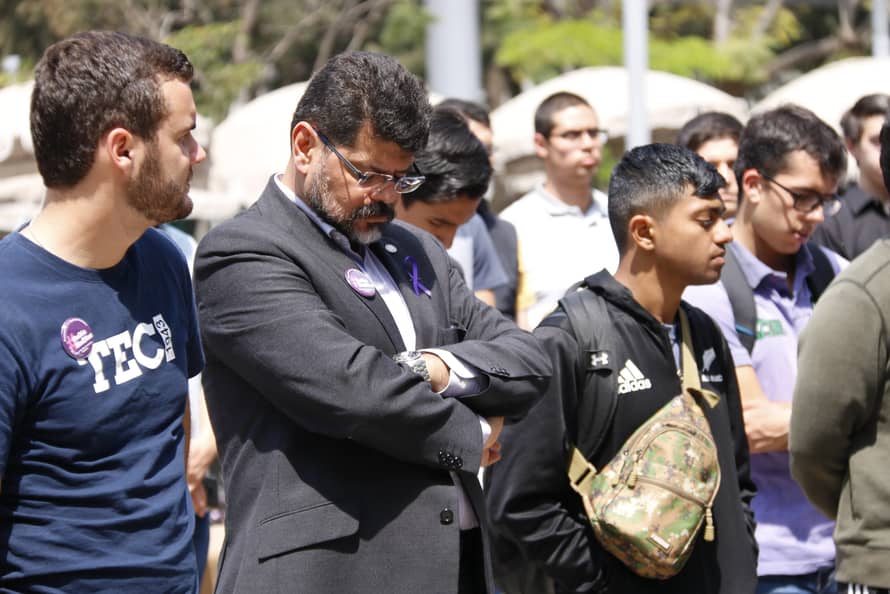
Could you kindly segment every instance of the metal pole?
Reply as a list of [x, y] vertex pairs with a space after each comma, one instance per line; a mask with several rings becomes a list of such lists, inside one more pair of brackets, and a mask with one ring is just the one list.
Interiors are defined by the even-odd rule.
[[454, 97], [475, 101], [484, 101], [484, 94], [481, 83], [480, 17], [478, 0], [424, 0], [425, 7], [434, 19], [427, 27], [426, 54], [427, 85], [431, 91], [444, 97]]
[[873, 57], [886, 57], [890, 56], [890, 35], [888, 35], [888, 23], [887, 0], [872, 0], [872, 33]]
[[648, 68], [648, 0], [623, 0], [622, 16], [624, 60], [629, 82], [628, 89], [628, 129], [624, 147], [628, 149], [652, 142], [647, 117], [645, 79]]

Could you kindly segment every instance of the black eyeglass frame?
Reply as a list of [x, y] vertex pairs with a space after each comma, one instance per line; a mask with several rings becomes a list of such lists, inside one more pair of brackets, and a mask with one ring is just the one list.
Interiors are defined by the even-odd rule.
[[426, 177], [422, 174], [415, 164], [411, 165], [421, 175], [409, 176], [411, 175], [398, 176], [372, 171], [362, 171], [349, 161], [345, 156], [340, 153], [334, 145], [322, 132], [317, 129], [313, 128], [322, 143], [336, 155], [357, 181], [359, 186], [366, 187], [370, 185], [374, 185], [373, 178], [378, 177], [383, 180], [378, 185], [383, 185], [387, 183], [392, 182], [396, 192], [402, 194], [410, 193], [416, 190], [426, 181]]
[[815, 193], [807, 195], [792, 190], [780, 182], [758, 170], [758, 174], [763, 178], [787, 192], [792, 198], [792, 207], [796, 210], [803, 213], [808, 213], [812, 212], [821, 206], [825, 215], [830, 216], [836, 213], [840, 207], [840, 201], [836, 195], [832, 195], [828, 197]]

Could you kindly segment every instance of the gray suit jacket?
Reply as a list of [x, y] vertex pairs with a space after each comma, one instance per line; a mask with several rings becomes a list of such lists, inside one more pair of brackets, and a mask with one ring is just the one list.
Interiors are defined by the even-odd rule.
[[[220, 450], [227, 496], [226, 543], [222, 556], [217, 592], [355, 592], [456, 593], [459, 555], [458, 493], [449, 471], [456, 471], [481, 519], [485, 511], [476, 477], [483, 441], [478, 415], [520, 418], [533, 405], [549, 380], [550, 366], [535, 339], [474, 298], [440, 244], [429, 235], [397, 222], [387, 226], [383, 240], [369, 246], [397, 282], [415, 324], [418, 348], [443, 347], [488, 375], [490, 382], [484, 393], [459, 399], [437, 396], [421, 378], [393, 362], [390, 356], [405, 349], [397, 327], [379, 295], [365, 298], [350, 287], [344, 273], [357, 266], [271, 180], [258, 202], [246, 212], [212, 230], [200, 244], [195, 265], [196, 287], [207, 364], [203, 377], [208, 406]], [[403, 261], [407, 255], [416, 259], [420, 279], [432, 294], [416, 294]], [[492, 592], [486, 541], [485, 573]]]

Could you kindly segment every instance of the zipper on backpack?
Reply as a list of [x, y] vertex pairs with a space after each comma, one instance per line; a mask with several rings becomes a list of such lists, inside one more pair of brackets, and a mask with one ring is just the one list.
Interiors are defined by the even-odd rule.
[[642, 475], [637, 477], [640, 481], [659, 486], [667, 490], [681, 498], [696, 504], [704, 508], [704, 519], [705, 527], [703, 537], [705, 541], [711, 542], [715, 540], [715, 528], [713, 520], [712, 507], [712, 503], [700, 499], [687, 493], [679, 491], [675, 486], [665, 481]]

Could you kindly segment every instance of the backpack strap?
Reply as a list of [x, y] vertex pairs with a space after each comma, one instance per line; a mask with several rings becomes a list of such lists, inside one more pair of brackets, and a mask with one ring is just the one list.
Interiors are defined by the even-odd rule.
[[725, 263], [721, 272], [721, 279], [730, 302], [733, 314], [736, 332], [741, 343], [749, 353], [752, 352], [756, 338], [756, 307], [753, 292], [732, 249], [727, 248], [725, 254]]
[[811, 254], [815, 269], [807, 278], [807, 284], [810, 290], [812, 303], [815, 304], [821, 295], [835, 277], [836, 273], [826, 253], [816, 244], [812, 242], [808, 242], [804, 247]]
[[[599, 451], [611, 426], [617, 405], [614, 374], [606, 376], [595, 371], [599, 368], [609, 364], [609, 357], [615, 357], [608, 329], [610, 317], [603, 298], [591, 291], [586, 283], [582, 283], [574, 292], [570, 292], [558, 302], [569, 320], [580, 350], [580, 360], [585, 365], [586, 373], [584, 392], [593, 406], [592, 410], [583, 416], [591, 423], [587, 433], [593, 437], [591, 443], [594, 454]], [[575, 446], [570, 442], [572, 452], [568, 472], [572, 488], [584, 493], [589, 492], [589, 484], [597, 472], [595, 468]]]
[[[731, 304], [735, 323], [735, 329], [742, 345], [751, 353], [756, 340], [756, 306], [753, 292], [732, 249], [726, 249], [725, 264], [721, 273], [721, 279]], [[836, 275], [830, 260], [823, 250], [813, 242], [809, 242], [801, 248], [808, 250], [814, 263], [814, 271], [806, 278], [811, 295], [811, 302], [815, 303]]]

